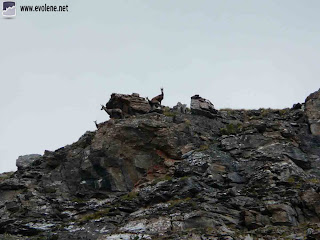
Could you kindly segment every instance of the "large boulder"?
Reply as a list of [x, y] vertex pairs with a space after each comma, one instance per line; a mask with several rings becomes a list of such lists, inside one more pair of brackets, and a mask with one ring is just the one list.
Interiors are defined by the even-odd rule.
[[17, 160], [16, 161], [16, 165], [18, 168], [18, 170], [22, 170], [28, 167], [32, 166], [33, 163], [41, 158], [41, 155], [37, 154], [28, 154], [30, 155], [19, 156]]
[[[148, 113], [151, 109], [150, 105], [149, 104], [146, 100], [145, 98], [139, 96], [139, 94], [135, 93], [134, 93], [130, 95], [112, 93], [110, 99], [107, 103], [105, 107], [109, 110], [117, 110], [117, 111], [121, 110], [122, 112], [123, 117]], [[112, 117], [110, 114], [108, 111], [108, 114]]]
[[305, 110], [308, 120], [310, 127], [311, 133], [314, 135], [320, 135], [320, 88], [319, 90], [311, 94], [306, 98], [305, 105]]
[[192, 114], [205, 116], [211, 118], [215, 118], [218, 110], [214, 109], [214, 105], [208, 100], [203, 98], [198, 95], [195, 95], [191, 97], [191, 106], [190, 104]]

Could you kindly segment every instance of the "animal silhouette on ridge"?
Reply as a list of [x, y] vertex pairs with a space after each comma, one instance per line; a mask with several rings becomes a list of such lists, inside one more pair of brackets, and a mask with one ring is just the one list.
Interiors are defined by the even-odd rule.
[[148, 100], [149, 104], [151, 107], [152, 108], [154, 107], [152, 106], [159, 107], [161, 106], [162, 99], [163, 101], [164, 95], [163, 88], [161, 88], [161, 94], [155, 97], [150, 100], [149, 100], [148, 96], [146, 99]]

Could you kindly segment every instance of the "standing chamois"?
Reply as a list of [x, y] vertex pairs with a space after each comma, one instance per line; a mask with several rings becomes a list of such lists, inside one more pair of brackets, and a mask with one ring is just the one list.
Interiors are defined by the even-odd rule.
[[162, 101], [164, 97], [163, 87], [162, 89], [161, 87], [161, 94], [153, 98], [152, 98], [151, 102], [158, 101], [160, 104], [160, 106]]
[[110, 118], [123, 119], [124, 117], [122, 110], [118, 108], [112, 109], [108, 109], [103, 105], [101, 103], [101, 110], [103, 110], [107, 112], [109, 114]]
[[164, 97], [163, 87], [162, 89], [161, 87], [161, 94], [155, 97], [150, 100], [149, 101], [148, 96], [146, 99], [148, 100], [149, 104], [153, 110], [153, 107], [156, 107], [157, 108], [161, 106], [161, 103]]
[[102, 123], [97, 123], [97, 120], [94, 121], [94, 122], [98, 130], [102, 125], [104, 124]]

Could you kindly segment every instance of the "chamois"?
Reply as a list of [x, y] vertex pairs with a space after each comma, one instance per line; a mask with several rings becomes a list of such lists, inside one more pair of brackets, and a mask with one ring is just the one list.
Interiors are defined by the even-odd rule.
[[161, 88], [161, 94], [153, 98], [152, 98], [151, 102], [154, 103], [155, 102], [159, 102], [161, 106], [161, 103], [164, 97], [163, 88]]
[[99, 127], [97, 123], [97, 120], [94, 121], [94, 122], [98, 130]]
[[152, 99], [151, 101], [147, 96], [146, 98], [150, 106], [156, 105], [160, 105], [160, 102], [156, 100]]
[[123, 115], [123, 114], [122, 110], [118, 108], [112, 109], [108, 109], [103, 105], [101, 103], [101, 110], [103, 110], [107, 112], [109, 114], [110, 118], [115, 118], [120, 119], [124, 118]]
[[150, 100], [149, 100], [148, 96], [146, 99], [148, 100], [149, 105], [150, 105], [152, 110], [153, 110], [155, 106], [155, 108], [160, 108], [161, 106], [161, 101], [162, 101], [164, 97], [163, 88], [161, 88], [161, 94], [155, 97]]
[[98, 125], [97, 120], [94, 121], [94, 122], [98, 130], [101, 126], [101, 123], [99, 124]]

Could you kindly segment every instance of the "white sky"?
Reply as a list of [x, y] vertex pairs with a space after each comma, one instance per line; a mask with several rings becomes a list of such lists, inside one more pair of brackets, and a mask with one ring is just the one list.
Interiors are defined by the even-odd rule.
[[[163, 104], [173, 106], [179, 101], [189, 104], [191, 95], [198, 94], [210, 100], [218, 108], [258, 108], [263, 107], [279, 108], [290, 107], [297, 102], [303, 102], [308, 94], [319, 89], [320, 63], [320, 1], [282, 0], [269, 1], [245, 0], [224, 1], [206, 0], [102, 0], [94, 1], [72, 0], [17, 0], [18, 9], [16, 18], [11, 20], [0, 19], [0, 39], [1, 47], [0, 68], [1, 72], [0, 81], [0, 172], [15, 170], [15, 160], [20, 155], [35, 153], [43, 153], [45, 149], [53, 150], [75, 141], [87, 130], [95, 130], [93, 120], [104, 121], [108, 115], [100, 110], [100, 103], [106, 103], [112, 92], [127, 93], [137, 92], [144, 96], [152, 97], [160, 93], [160, 87], [164, 86], [165, 96]], [[69, 4], [69, 13], [24, 13], [19, 11], [19, 5]]]

